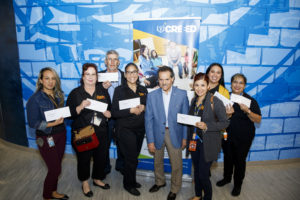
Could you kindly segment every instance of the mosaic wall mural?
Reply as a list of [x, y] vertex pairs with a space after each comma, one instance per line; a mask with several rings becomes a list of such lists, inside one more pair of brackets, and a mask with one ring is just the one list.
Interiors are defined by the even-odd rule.
[[[147, 18], [202, 17], [201, 25], [199, 47], [198, 71], [204, 71], [211, 62], [220, 62], [224, 65], [226, 86], [230, 91], [230, 79], [232, 75], [238, 72], [244, 73], [248, 79], [247, 92], [259, 101], [263, 116], [262, 123], [257, 126], [256, 136], [249, 155], [249, 161], [285, 159], [300, 157], [300, 58], [299, 48], [300, 44], [300, 0], [176, 0], [172, 1], [148, 0], [106, 0], [14, 0], [14, 5], [23, 92], [24, 110], [27, 101], [35, 90], [35, 84], [39, 70], [47, 65], [56, 69], [62, 80], [62, 86], [67, 98], [70, 91], [79, 85], [79, 79], [81, 72], [81, 65], [86, 62], [95, 62], [101, 70], [105, 68], [104, 64], [105, 52], [111, 49], [115, 49], [120, 53], [121, 69], [133, 59], [132, 34], [132, 21]], [[36, 148], [34, 132], [27, 125], [27, 133], [30, 147]], [[70, 128], [68, 128], [68, 143], [66, 151], [71, 153], [72, 149], [70, 145]], [[114, 156], [114, 145], [110, 152]]]

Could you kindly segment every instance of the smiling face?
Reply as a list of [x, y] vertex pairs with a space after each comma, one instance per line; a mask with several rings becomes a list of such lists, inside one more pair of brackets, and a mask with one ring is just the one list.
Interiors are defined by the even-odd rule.
[[174, 77], [171, 77], [171, 72], [167, 71], [161, 71], [163, 72], [159, 72], [158, 77], [159, 75], [159, 85], [162, 89], [162, 90], [166, 92], [170, 91], [171, 88], [174, 80]]
[[85, 71], [84, 72], [84, 76], [82, 77], [83, 83], [84, 85], [88, 86], [92, 86], [96, 84], [97, 80], [97, 76], [96, 72], [97, 73], [95, 69], [92, 67], [87, 67], [89, 68]]
[[39, 80], [43, 87], [43, 89], [46, 93], [48, 92], [52, 92], [55, 87], [56, 83], [56, 79], [55, 75], [52, 71], [48, 70], [44, 71], [42, 76], [40, 80]]
[[236, 76], [238, 77], [235, 77], [231, 83], [232, 92], [235, 94], [236, 94], [240, 95], [244, 90], [246, 86], [244, 79], [240, 76]]
[[201, 79], [194, 82], [194, 90], [197, 95], [197, 96], [201, 98], [202, 97], [204, 98], [207, 93], [208, 89], [208, 85], [206, 81], [203, 79]]
[[133, 65], [131, 65], [127, 67], [125, 73], [125, 77], [127, 81], [127, 83], [132, 84], [136, 84], [136, 83], [138, 79], [138, 69]]
[[120, 63], [118, 56], [119, 55], [113, 54], [108, 54], [105, 60], [105, 64], [107, 67], [107, 72], [117, 72], [118, 68], [118, 67]]
[[213, 66], [212, 66], [208, 74], [209, 82], [213, 84], [219, 84], [219, 82], [222, 76], [222, 70], [219, 66], [215, 65]]

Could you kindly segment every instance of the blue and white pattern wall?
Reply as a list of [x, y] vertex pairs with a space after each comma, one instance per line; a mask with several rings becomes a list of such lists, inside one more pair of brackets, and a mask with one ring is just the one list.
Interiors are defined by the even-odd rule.
[[[199, 47], [199, 64], [198, 71], [204, 71], [211, 62], [220, 62], [224, 65], [226, 86], [230, 91], [230, 77], [235, 73], [240, 72], [245, 74], [249, 81], [246, 91], [258, 100], [262, 110], [263, 118], [262, 123], [257, 128], [256, 136], [248, 158], [251, 161], [284, 159], [300, 157], [300, 53], [300, 0], [176, 0], [172, 1], [150, 0], [58, 0], [14, 0], [14, 7], [22, 81], [24, 106], [29, 98], [35, 90], [35, 84], [39, 70], [47, 65], [56, 69], [62, 80], [62, 86], [66, 96], [74, 88], [78, 86], [81, 72], [81, 65], [86, 62], [95, 62], [101, 70], [105, 68], [103, 61], [107, 50], [115, 49], [120, 53], [121, 67], [132, 60], [132, 19], [179, 17], [202, 17]], [[27, 131], [30, 147], [36, 147], [33, 131], [27, 125]], [[71, 152], [70, 137], [70, 132], [68, 138], [67, 152]], [[219, 161], [223, 160], [221, 155]]]

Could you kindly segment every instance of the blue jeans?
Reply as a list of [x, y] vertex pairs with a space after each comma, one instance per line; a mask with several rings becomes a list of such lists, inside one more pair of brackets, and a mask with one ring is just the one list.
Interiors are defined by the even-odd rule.
[[[182, 78], [182, 63], [180, 62], [179, 61], [177, 65], [178, 69], [178, 74], [179, 78]], [[173, 68], [173, 64], [170, 62], [167, 64], [172, 68]], [[176, 61], [173, 61], [174, 64]]]

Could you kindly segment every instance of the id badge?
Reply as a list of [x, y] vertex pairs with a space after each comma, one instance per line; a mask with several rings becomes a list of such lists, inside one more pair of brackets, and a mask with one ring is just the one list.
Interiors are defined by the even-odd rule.
[[189, 151], [196, 151], [196, 148], [197, 144], [196, 140], [191, 140], [189, 143]]
[[103, 119], [96, 117], [98, 116], [94, 116], [93, 120], [92, 121], [93, 124], [97, 126], [99, 126], [102, 120]]
[[49, 147], [54, 147], [55, 145], [55, 143], [52, 136], [48, 136], [50, 137], [47, 137], [47, 140]]

